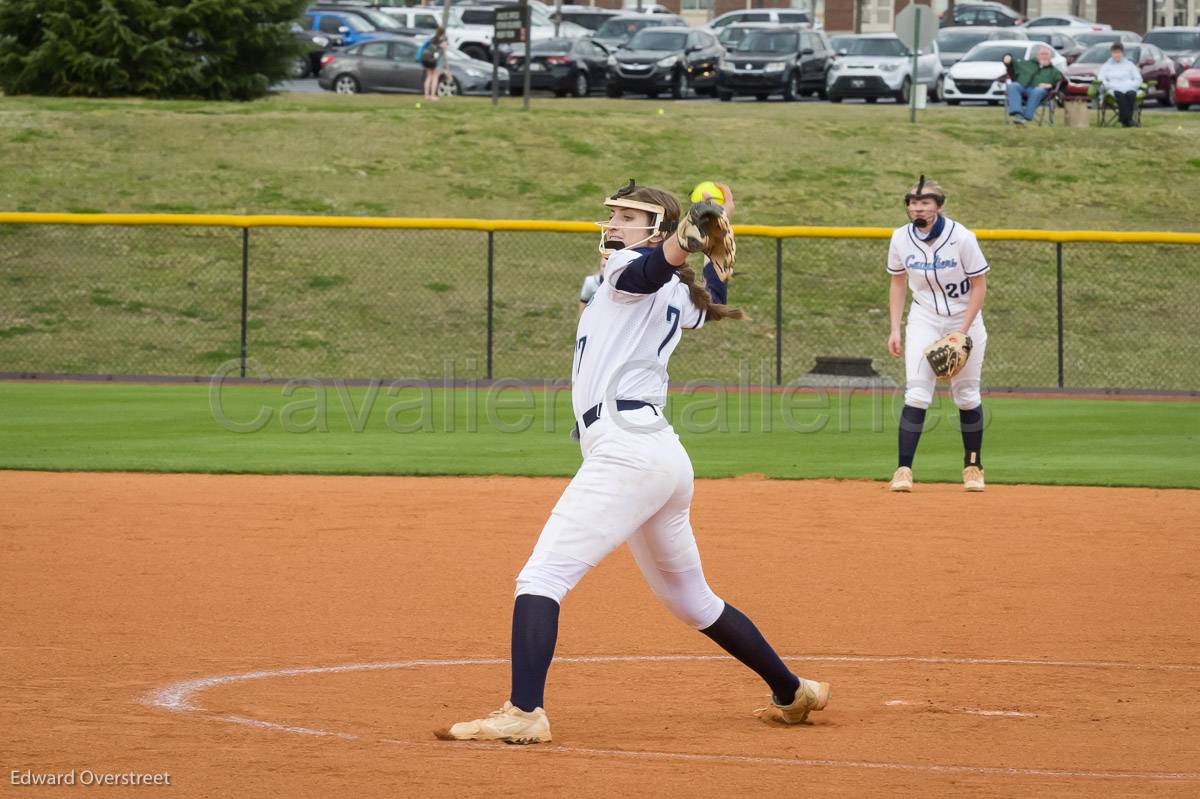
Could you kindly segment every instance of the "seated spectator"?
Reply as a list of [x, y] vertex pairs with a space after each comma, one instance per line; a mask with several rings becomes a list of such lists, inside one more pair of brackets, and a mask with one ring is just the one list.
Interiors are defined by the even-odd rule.
[[1117, 103], [1119, 120], [1124, 128], [1134, 126], [1133, 115], [1138, 91], [1143, 81], [1140, 69], [1130, 61], [1125, 59], [1123, 45], [1119, 42], [1114, 42], [1111, 48], [1111, 58], [1101, 66], [1096, 78], [1101, 82], [1104, 92], [1113, 95]]
[[1052, 53], [1049, 47], [1038, 47], [1036, 60], [1023, 59], [1014, 61], [1011, 55], [1005, 55], [1003, 60], [1010, 79], [1007, 89], [1007, 104], [1009, 115], [1015, 123], [1022, 124], [1032, 119], [1039, 105], [1046, 96], [1063, 78], [1062, 73], [1052, 65]]

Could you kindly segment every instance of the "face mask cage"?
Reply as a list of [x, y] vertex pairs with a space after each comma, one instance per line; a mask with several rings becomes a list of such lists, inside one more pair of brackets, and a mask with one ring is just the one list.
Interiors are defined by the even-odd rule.
[[632, 249], [648, 242], [659, 230], [665, 217], [665, 210], [662, 205], [634, 200], [624, 199], [622, 193], [629, 193], [623, 190], [605, 200], [604, 205], [611, 208], [625, 208], [633, 210], [648, 212], [652, 218], [652, 224], [647, 226], [620, 226], [629, 229], [639, 229], [649, 231], [645, 237], [633, 243], [627, 243], [611, 242], [622, 246], [611, 246], [606, 237], [607, 231], [612, 226], [609, 221], [595, 223], [600, 229], [600, 237], [598, 250], [601, 255], [606, 257], [620, 249]]

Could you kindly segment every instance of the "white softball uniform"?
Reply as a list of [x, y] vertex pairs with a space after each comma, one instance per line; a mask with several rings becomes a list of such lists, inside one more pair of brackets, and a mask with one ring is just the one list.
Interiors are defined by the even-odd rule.
[[[889, 249], [887, 270], [890, 275], [907, 274], [913, 300], [908, 313], [904, 339], [906, 374], [905, 405], [927, 409], [933, 398], [936, 379], [923, 351], [937, 340], [961, 326], [968, 305], [972, 278], [986, 274], [990, 269], [974, 234], [959, 223], [944, 217], [943, 231], [936, 239], [922, 240], [911, 223], [893, 231]], [[968, 332], [974, 346], [966, 365], [958, 375], [951, 379], [951, 390], [956, 406], [966, 411], [981, 405], [980, 380], [987, 340], [982, 311], [979, 311]]]
[[[675, 616], [700, 630], [713, 625], [725, 607], [707, 584], [689, 518], [694, 479], [691, 462], [677, 435], [662, 415], [667, 386], [667, 363], [685, 328], [700, 328], [705, 318], [673, 271], [663, 285], [621, 279], [626, 267], [643, 268], [648, 250], [615, 252], [607, 261], [600, 286], [580, 318], [572, 372], [572, 405], [579, 426], [583, 463], [554, 508], [530, 557], [517, 578], [516, 593], [545, 596], [560, 602], [588, 571], [626, 541], [650, 588]], [[618, 401], [629, 409], [617, 410]]]

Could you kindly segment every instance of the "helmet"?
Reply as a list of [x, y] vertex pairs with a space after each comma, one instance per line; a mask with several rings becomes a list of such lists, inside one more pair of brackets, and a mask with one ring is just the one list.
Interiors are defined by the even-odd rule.
[[945, 195], [939, 184], [935, 181], [926, 179], [925, 175], [922, 174], [917, 184], [911, 187], [909, 191], [905, 196], [904, 201], [905, 209], [911, 201], [918, 199], [931, 199], [935, 200], [939, 208], [945, 204]]
[[631, 178], [629, 183], [604, 200], [604, 205], [610, 208], [624, 208], [647, 212], [652, 216], [652, 224], [641, 229], [648, 230], [647, 235], [638, 241], [627, 245], [616, 242], [608, 242], [606, 238], [609, 222], [596, 222], [600, 229], [599, 253], [606, 258], [619, 249], [629, 249], [645, 243], [659, 232], [669, 232], [673, 230], [677, 221], [678, 211], [677, 205], [672, 219], [665, 204], [641, 199], [632, 199], [636, 196], [661, 194], [655, 190], [636, 186], [635, 180]]

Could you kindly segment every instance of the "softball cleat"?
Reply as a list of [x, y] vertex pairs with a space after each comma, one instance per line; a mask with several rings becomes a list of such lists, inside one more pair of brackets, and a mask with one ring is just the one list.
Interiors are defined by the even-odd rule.
[[981, 492], [985, 490], [984, 474], [982, 469], [977, 466], [966, 466], [963, 471], [963, 481], [965, 490], [969, 492]]
[[773, 696], [771, 705], [756, 710], [755, 715], [761, 720], [768, 723], [791, 725], [805, 723], [810, 712], [824, 710], [831, 694], [830, 684], [801, 678], [793, 703], [786, 705], [780, 705], [776, 703]]
[[552, 740], [548, 718], [543, 708], [539, 707], [530, 712], [526, 712], [506, 701], [501, 709], [493, 712], [484, 718], [454, 724], [447, 729], [436, 730], [433, 735], [442, 740], [473, 740], [484, 741], [499, 740], [512, 744], [529, 744], [549, 742]]
[[890, 490], [894, 492], [910, 492], [913, 487], [913, 479], [912, 470], [908, 467], [899, 467], [895, 472], [892, 478], [890, 486]]

